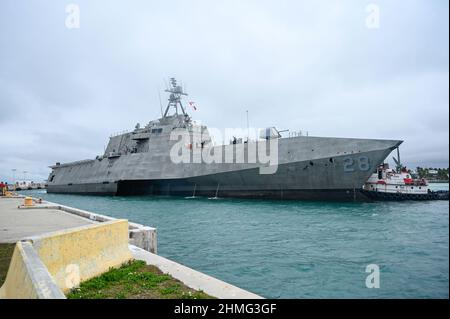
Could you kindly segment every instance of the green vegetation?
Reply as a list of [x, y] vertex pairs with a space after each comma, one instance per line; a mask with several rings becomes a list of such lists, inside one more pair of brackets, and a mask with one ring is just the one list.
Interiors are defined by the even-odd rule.
[[157, 267], [148, 265], [143, 261], [133, 261], [117, 269], [113, 269], [97, 277], [91, 279], [80, 284], [80, 287], [73, 290], [66, 296], [70, 299], [211, 299], [212, 297], [201, 291], [194, 290], [168, 275], [161, 272]]
[[14, 250], [15, 244], [6, 243], [0, 243], [0, 286], [2, 285], [6, 277], [12, 255]]
[[[443, 181], [448, 181], [449, 179], [449, 168], [426, 168], [418, 167], [417, 166], [416, 171], [419, 176], [419, 178], [424, 178], [432, 180]], [[438, 173], [429, 173], [432, 172], [435, 171]]]

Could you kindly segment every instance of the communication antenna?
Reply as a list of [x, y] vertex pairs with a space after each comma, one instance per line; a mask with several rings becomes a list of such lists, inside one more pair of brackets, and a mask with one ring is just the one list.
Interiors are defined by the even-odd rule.
[[182, 87], [179, 85], [177, 85], [177, 81], [174, 77], [170, 78], [170, 82], [171, 86], [164, 91], [170, 93], [169, 98], [169, 102], [163, 115], [163, 117], [166, 117], [171, 106], [175, 108], [175, 112], [178, 116], [178, 106], [180, 106], [182, 112], [185, 117], [189, 117], [188, 116], [181, 102], [182, 95], [183, 96], [187, 96], [188, 94], [184, 92]]
[[160, 90], [158, 88], [157, 92], [158, 91], [159, 102], [160, 106], [161, 118], [163, 115], [163, 108], [161, 100]]
[[170, 89], [169, 88], [169, 86], [166, 80], [167, 79], [163, 79], [164, 85], [165, 83], [166, 90]]
[[250, 136], [249, 127], [249, 114], [248, 110], [246, 110], [246, 114], [247, 126], [247, 142], [249, 142], [249, 134]]

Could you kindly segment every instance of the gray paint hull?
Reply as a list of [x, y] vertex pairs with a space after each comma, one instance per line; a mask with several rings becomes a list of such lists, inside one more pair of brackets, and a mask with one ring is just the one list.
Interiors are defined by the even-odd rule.
[[[218, 164], [172, 163], [166, 153], [154, 153], [132, 154], [111, 159], [93, 160], [53, 167], [53, 181], [48, 183], [48, 193], [100, 194], [107, 195], [136, 195], [147, 194], [192, 196], [195, 190], [195, 195], [213, 197], [218, 191], [218, 197], [268, 198], [275, 199], [349, 200], [362, 200], [367, 199], [360, 191], [361, 187], [378, 165], [399, 145], [402, 141], [383, 140], [331, 138], [313, 137], [299, 137], [279, 140], [278, 168], [275, 174], [260, 174], [259, 164]], [[369, 165], [360, 165], [359, 160], [367, 157]], [[224, 150], [234, 146], [223, 146]]]

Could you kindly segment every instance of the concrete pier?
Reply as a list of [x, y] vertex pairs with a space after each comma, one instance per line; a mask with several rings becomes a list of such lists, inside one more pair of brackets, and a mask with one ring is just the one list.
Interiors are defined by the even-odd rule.
[[[13, 243], [27, 238], [31, 236], [36, 236], [47, 233], [95, 223], [102, 223], [118, 220], [115, 218], [55, 203], [44, 201], [40, 203], [36, 203], [32, 206], [23, 205], [24, 201], [24, 197], [0, 197], [0, 243]], [[156, 228], [150, 227], [135, 223], [129, 222], [129, 243], [154, 253], [157, 253], [157, 241]]]
[[18, 206], [23, 204], [24, 198], [0, 198], [0, 243], [14, 243], [20, 240], [33, 236], [38, 236], [42, 234], [96, 223], [94, 221], [56, 209], [19, 209]]

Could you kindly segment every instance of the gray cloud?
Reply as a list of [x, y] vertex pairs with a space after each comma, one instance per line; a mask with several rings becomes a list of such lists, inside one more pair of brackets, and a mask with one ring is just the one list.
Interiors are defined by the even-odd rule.
[[156, 1], [72, 1], [80, 5], [80, 29], [65, 28], [65, 3], [47, 0], [36, 2], [5, 0], [0, 5], [0, 126], [4, 133], [0, 139], [0, 176], [10, 177], [12, 168], [30, 171], [34, 179], [46, 178], [49, 164], [92, 157], [101, 153], [111, 133], [133, 127], [136, 122], [144, 123], [159, 116], [158, 90], [164, 88], [163, 79], [175, 75], [186, 84], [191, 100], [197, 101], [198, 109], [192, 116], [210, 126], [220, 128], [245, 126], [245, 110], [249, 110], [251, 125], [257, 127], [272, 125], [283, 128], [308, 130], [312, 135], [403, 139], [402, 154], [407, 165], [448, 166], [448, 104], [448, 3], [444, 1], [372, 1], [380, 6], [380, 29], [373, 30], [366, 28], [366, 3], [359, 1], [176, 1], [168, 3]]

